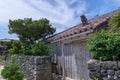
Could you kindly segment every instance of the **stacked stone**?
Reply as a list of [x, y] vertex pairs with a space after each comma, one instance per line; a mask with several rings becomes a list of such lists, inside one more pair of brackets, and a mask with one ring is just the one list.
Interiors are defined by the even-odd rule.
[[25, 74], [25, 78], [28, 80], [52, 80], [52, 71], [50, 57], [46, 56], [19, 56], [15, 62], [20, 68], [20, 72], [21, 71]]
[[98, 78], [100, 80], [120, 80], [120, 61], [101, 61], [95, 60], [92, 60], [88, 61], [88, 63], [89, 75], [91, 79]]
[[35, 60], [35, 66], [36, 64], [34, 73], [35, 77], [35, 80], [52, 80], [52, 71], [51, 66], [50, 57], [46, 57], [42, 56], [43, 57], [36, 57]]

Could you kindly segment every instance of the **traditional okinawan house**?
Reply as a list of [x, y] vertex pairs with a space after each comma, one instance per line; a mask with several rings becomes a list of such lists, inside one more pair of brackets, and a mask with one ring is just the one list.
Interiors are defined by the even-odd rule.
[[89, 20], [88, 21], [84, 14], [83, 16], [82, 14], [81, 18], [82, 24], [77, 25], [64, 31], [50, 37], [46, 40], [50, 43], [50, 46], [54, 49], [53, 51], [54, 55], [53, 59], [54, 57], [53, 63], [56, 64], [57, 69], [57, 73], [63, 75], [63, 77], [68, 77], [74, 80], [89, 80], [87, 65], [87, 61], [89, 60], [91, 56], [90, 52], [86, 49], [86, 41], [87, 41], [89, 37], [88, 36], [92, 34], [92, 33], [105, 27], [106, 26], [107, 26], [108, 21], [113, 15], [115, 11], [112, 12], [99, 16], [97, 16]]

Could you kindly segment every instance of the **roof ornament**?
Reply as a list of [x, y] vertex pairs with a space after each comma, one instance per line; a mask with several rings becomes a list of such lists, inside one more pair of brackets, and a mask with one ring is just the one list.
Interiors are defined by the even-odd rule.
[[80, 16], [81, 20], [83, 26], [88, 24], [88, 21], [85, 15], [82, 15]]
[[100, 16], [98, 14], [95, 16]]

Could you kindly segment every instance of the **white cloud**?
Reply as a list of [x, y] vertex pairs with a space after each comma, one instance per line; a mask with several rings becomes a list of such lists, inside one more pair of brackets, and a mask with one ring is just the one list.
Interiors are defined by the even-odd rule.
[[34, 18], [38, 17], [37, 11], [33, 9], [32, 9], [21, 0], [0, 0], [0, 17], [1, 17], [0, 21], [4, 22], [8, 22], [9, 19], [15, 19], [27, 17], [34, 17]]
[[[34, 19], [47, 18], [50, 20], [54, 27], [55, 26], [57, 28], [57, 32], [59, 32], [75, 25], [80, 23], [80, 18], [79, 16], [87, 11], [90, 13], [86, 13], [87, 17], [89, 18], [94, 17], [97, 13], [102, 14], [111, 10], [112, 6], [117, 7], [120, 5], [120, 0], [113, 0], [109, 1], [107, 0], [103, 0], [102, 6], [99, 8], [92, 7], [95, 9], [90, 11], [88, 10], [86, 10], [88, 6], [88, 3], [85, 2], [88, 0], [0, 0], [0, 27], [0, 33], [4, 33], [0, 36], [4, 37], [2, 36], [10, 37], [7, 32], [8, 32], [8, 28], [7, 27], [9, 19], [13, 19], [12, 20], [21, 18], [25, 18], [30, 17]], [[2, 25], [4, 25], [4, 24], [1, 23], [5, 23], [5, 25], [5, 26], [1, 26]]]
[[[52, 0], [56, 2], [57, 6], [54, 6], [50, 4], [53, 2], [50, 3], [44, 0], [39, 0], [35, 1], [37, 0], [32, 1], [34, 0], [30, 0], [28, 1], [30, 6], [35, 9], [39, 11], [38, 12], [42, 15], [39, 16], [44, 17], [46, 17], [52, 21], [52, 23], [57, 23], [68, 26], [75, 24], [76, 23], [75, 19], [76, 20], [74, 16], [76, 15], [75, 12], [80, 15], [82, 14], [85, 9], [86, 5], [85, 7], [85, 2], [83, 1], [73, 0], [69, 1], [71, 0]], [[79, 4], [74, 8], [70, 7], [71, 4], [75, 3], [76, 2]]]
[[[59, 24], [58, 26], [56, 25], [54, 26], [57, 28], [57, 32], [61, 32], [60, 31], [70, 27], [74, 25], [78, 24], [79, 20], [79, 17], [77, 18], [74, 16], [79, 15], [83, 14], [83, 13], [86, 9], [86, 4], [84, 0], [49, 0], [51, 1], [45, 0], [0, 0], [0, 22], [2, 23], [6, 23], [7, 26], [9, 19], [13, 19], [11, 20], [22, 18], [30, 17], [34, 19], [39, 19], [43, 17], [48, 18], [51, 22], [51, 23], [55, 24]], [[0, 34], [2, 32], [4, 32], [4, 37], [5, 35], [5, 34], [8, 30], [8, 28], [2, 29], [1, 25], [0, 28], [1, 29], [3, 30], [0, 30]], [[62, 25], [62, 29], [60, 26], [60, 25]], [[75, 6], [74, 3], [77, 3]], [[71, 6], [74, 5], [75, 7]], [[52, 4], [55, 3], [55, 5]], [[63, 27], [64, 24], [65, 27]], [[5, 36], [8, 37], [8, 36], [9, 35]]]

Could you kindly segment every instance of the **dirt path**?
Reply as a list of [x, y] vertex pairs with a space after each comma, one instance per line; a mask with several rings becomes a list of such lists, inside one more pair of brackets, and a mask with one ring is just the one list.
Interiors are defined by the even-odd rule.
[[0, 65], [0, 80], [6, 80], [4, 79], [3, 79], [1, 75], [1, 70], [5, 67], [2, 65]]

